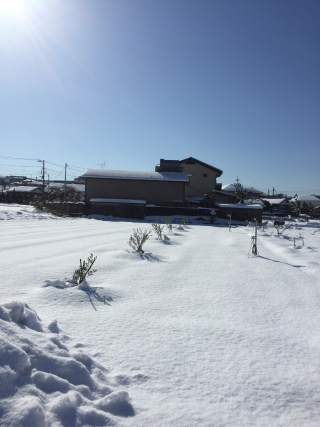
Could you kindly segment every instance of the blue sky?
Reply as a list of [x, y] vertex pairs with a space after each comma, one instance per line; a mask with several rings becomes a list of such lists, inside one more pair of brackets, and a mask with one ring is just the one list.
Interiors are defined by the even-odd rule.
[[40, 174], [40, 164], [34, 160], [20, 160], [5, 158], [45, 159], [51, 179], [64, 177], [64, 164], [68, 162], [68, 179], [81, 174], [84, 167], [99, 168], [104, 161], [107, 169], [153, 170], [160, 159], [182, 159], [191, 156], [224, 170], [220, 180], [223, 185], [234, 182], [238, 176], [242, 184], [289, 194], [320, 194], [320, 1], [310, 0], [47, 0], [0, 0], [0, 174]]

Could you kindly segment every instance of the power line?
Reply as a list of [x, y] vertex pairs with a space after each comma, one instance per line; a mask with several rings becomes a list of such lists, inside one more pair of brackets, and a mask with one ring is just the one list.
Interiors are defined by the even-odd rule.
[[4, 164], [0, 164], [0, 166], [15, 167], [15, 168], [17, 167], [21, 167], [19, 168], [24, 167], [34, 168], [38, 166], [24, 165], [12, 165]]
[[[39, 161], [39, 159], [34, 159], [22, 158], [18, 158], [10, 156], [0, 156], [0, 158], [7, 159], [22, 160], [35, 161]], [[65, 167], [63, 165], [59, 165], [48, 161], [44, 161], [48, 164], [49, 164], [63, 168]], [[83, 170], [87, 168], [88, 167], [84, 167], [72, 166], [70, 167], [76, 168], [80, 170]], [[41, 159], [40, 161], [42, 161]]]
[[20, 158], [10, 157], [0, 156], [0, 158], [14, 159], [19, 160], [26, 160], [33, 161], [37, 161], [40, 159], [34, 159]]
[[46, 163], [56, 166], [63, 168], [64, 168], [64, 166], [55, 164], [50, 162], [46, 161]]
[[87, 169], [87, 167], [83, 167], [71, 166], [73, 165], [69, 166], [68, 164], [68, 167], [71, 167], [83, 170], [86, 169]]

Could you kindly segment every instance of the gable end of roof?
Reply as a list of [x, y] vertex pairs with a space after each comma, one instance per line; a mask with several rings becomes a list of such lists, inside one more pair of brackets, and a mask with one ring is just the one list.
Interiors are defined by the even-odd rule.
[[183, 163], [187, 163], [188, 161], [192, 161], [199, 164], [200, 165], [214, 171], [218, 173], [217, 177], [219, 177], [222, 175], [223, 171], [220, 169], [208, 164], [197, 159], [192, 157], [190, 157], [180, 161], [180, 165]]

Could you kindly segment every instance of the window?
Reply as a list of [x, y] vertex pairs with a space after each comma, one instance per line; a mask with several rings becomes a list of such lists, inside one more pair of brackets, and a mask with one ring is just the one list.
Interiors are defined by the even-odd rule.
[[203, 177], [207, 177], [207, 174], [203, 174]]

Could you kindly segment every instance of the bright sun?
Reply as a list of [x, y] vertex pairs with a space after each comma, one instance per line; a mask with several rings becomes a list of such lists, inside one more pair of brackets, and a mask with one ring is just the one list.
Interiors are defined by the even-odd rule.
[[22, 10], [25, 2], [24, 0], [0, 0], [0, 14], [18, 14], [23, 11]]

